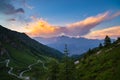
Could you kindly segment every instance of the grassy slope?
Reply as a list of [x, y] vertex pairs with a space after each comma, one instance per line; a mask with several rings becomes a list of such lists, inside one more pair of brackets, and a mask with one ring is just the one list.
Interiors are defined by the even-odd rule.
[[[116, 43], [108, 47], [104, 47], [104, 48], [99, 50], [88, 56], [89, 55], [85, 55], [88, 57], [85, 58], [80, 60], [80, 62], [77, 66], [78, 70], [78, 74], [79, 72], [78, 76], [80, 80], [120, 80], [120, 44]], [[98, 53], [100, 54], [97, 54]]]
[[[62, 54], [58, 51], [54, 49], [48, 47], [39, 43], [34, 40], [33, 40], [26, 35], [22, 33], [20, 33], [13, 31], [10, 30], [0, 26], [0, 62], [6, 60], [6, 59], [10, 59], [9, 67], [13, 67], [14, 69], [13, 68], [13, 73], [17, 74], [18, 75], [21, 71], [26, 70], [29, 65], [37, 62], [37, 60], [41, 60], [42, 61], [47, 65], [47, 62], [48, 64], [50, 60], [54, 59], [54, 57], [57, 58], [59, 57], [60, 58]], [[2, 78], [0, 78], [0, 80], [19, 80], [17, 79], [13, 76], [10, 75], [6, 72], [10, 69], [6, 67], [5, 68], [5, 63], [0, 63], [0, 69], [2, 69], [0, 73], [0, 76], [2, 76]], [[41, 67], [43, 71], [44, 70], [42, 65], [41, 63], [35, 66], [38, 68], [38, 72]], [[5, 50], [4, 54], [1, 55], [1, 51], [3, 51], [3, 48]], [[30, 72], [34, 73], [36, 68], [31, 68], [34, 69]], [[28, 74], [32, 75], [28, 72], [25, 74], [30, 75]], [[48, 53], [48, 57], [47, 55]], [[44, 74], [43, 72], [42, 74]]]
[[[40, 60], [44, 62], [45, 64], [46, 67], [49, 62], [50, 61], [53, 59], [55, 58], [53, 58], [41, 55], [40, 54], [36, 56], [35, 52], [34, 54], [30, 52], [31, 51], [27, 48], [21, 49], [23, 50], [18, 49], [14, 49], [16, 48], [10, 46], [10, 45], [7, 44], [5, 45], [4, 46], [8, 52], [9, 54], [10, 62], [9, 67], [13, 67], [14, 68], [13, 73], [17, 74], [18, 76], [20, 73], [20, 72], [27, 69], [28, 65], [35, 63], [36, 63], [37, 60]], [[24, 74], [25, 77], [25, 75], [28, 76], [36, 77], [37, 73], [39, 73], [39, 76], [41, 76], [36, 78], [41, 78], [42, 75], [45, 75], [47, 70], [43, 68], [43, 64], [41, 63], [38, 64], [32, 67], [32, 70]], [[0, 79], [1, 80], [20, 80], [15, 77], [8, 74], [7, 72], [10, 68], [5, 67], [5, 63], [0, 63], [0, 68], [2, 69], [0, 75], [1, 76], [2, 76]], [[41, 72], [42, 70], [42, 74]]]

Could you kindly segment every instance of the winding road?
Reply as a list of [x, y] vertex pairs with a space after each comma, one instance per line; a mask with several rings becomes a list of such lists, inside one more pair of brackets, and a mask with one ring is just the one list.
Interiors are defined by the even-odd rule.
[[44, 65], [46, 64], [42, 61], [40, 60], [37, 60], [37, 62], [29, 65], [28, 67], [29, 68], [23, 71], [18, 75], [17, 75], [13, 73], [12, 72], [14, 68], [9, 66], [10, 60], [11, 59], [7, 59], [4, 61], [0, 62], [1, 63], [6, 62], [6, 67], [7, 67], [11, 68], [8, 70], [8, 74], [9, 74], [16, 77], [20, 79], [29, 80], [29, 76], [27, 77], [22, 75], [25, 73], [31, 70], [33, 68], [31, 67], [39, 63], [42, 63], [42, 65], [44, 69], [49, 69]]
[[40, 63], [42, 63], [44, 69], [48, 70], [48, 68], [46, 67], [44, 62], [40, 60]]
[[39, 63], [40, 61], [41, 60], [37, 60], [37, 62], [30, 65], [29, 65], [27, 70], [22, 71], [19, 75], [20, 78], [25, 78], [23, 75], [24, 73], [30, 71], [32, 68], [31, 67]]

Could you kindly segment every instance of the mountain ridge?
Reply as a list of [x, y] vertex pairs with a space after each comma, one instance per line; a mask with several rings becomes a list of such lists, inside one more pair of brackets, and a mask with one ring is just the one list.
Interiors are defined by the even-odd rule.
[[[89, 39], [81, 37], [79, 38], [64, 36], [56, 36], [58, 37], [47, 38], [37, 37], [32, 38], [36, 40], [37, 40], [37, 41], [49, 46], [50, 47], [54, 48], [62, 52], [63, 52], [64, 48], [63, 47], [66, 43], [68, 45], [68, 49], [69, 49], [71, 54], [69, 55], [77, 55], [75, 54], [79, 55], [87, 51], [88, 50], [90, 49], [88, 48], [92, 48], [96, 47], [101, 43], [103, 43], [103, 40], [93, 39]], [[74, 49], [73, 47], [74, 45]]]
[[[5, 41], [9, 43], [10, 41], [12, 46], [13, 44], [14, 48], [16, 46], [17, 48], [17, 45], [13, 42], [18, 41], [17, 43], [21, 42], [19, 43], [22, 43], [18, 45], [22, 45], [21, 44], [27, 47], [33, 48], [35, 50], [41, 53], [43, 55], [52, 56], [56, 57], [61, 56], [63, 55], [58, 51], [54, 49], [40, 43], [39, 43], [36, 41], [32, 39], [24, 33], [19, 33], [16, 31], [12, 31], [8, 29], [1, 26], [0, 25], [0, 29], [1, 33], [0, 31], [1, 36], [0, 34], [0, 40], [4, 42], [5, 42]], [[44, 48], [48, 49], [49, 52], [48, 52], [45, 50], [44, 49]], [[56, 54], [54, 54], [54, 51], [56, 51]], [[52, 52], [53, 55], [51, 55]], [[46, 53], [44, 52], [46, 51]]]

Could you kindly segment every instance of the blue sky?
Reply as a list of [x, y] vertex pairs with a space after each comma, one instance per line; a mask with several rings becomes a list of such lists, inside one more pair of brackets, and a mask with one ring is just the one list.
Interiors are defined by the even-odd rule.
[[31, 1], [27, 1], [29, 5], [33, 6], [34, 7], [33, 11], [27, 10], [26, 13], [27, 11], [29, 15], [35, 15], [39, 17], [41, 17], [48, 20], [50, 23], [58, 25], [65, 25], [67, 23], [75, 22], [79, 20], [81, 20], [87, 17], [97, 15], [97, 14], [105, 12], [109, 10], [110, 11], [118, 11], [120, 8], [120, 0], [114, 0], [116, 1], [110, 0], [39, 0], [33, 1], [35, 0], [29, 0]]
[[[77, 22], [81, 22], [85, 20], [90, 17], [94, 17], [98, 15], [104, 15], [104, 13], [108, 12], [107, 17], [108, 17], [112, 16], [116, 14], [118, 15], [113, 18], [108, 20], [102, 21], [96, 25], [92, 25], [96, 27], [93, 27], [88, 30], [87, 28], [83, 33], [81, 33], [77, 30], [78, 31], [77, 33], [69, 34], [71, 32], [66, 31], [66, 32], [64, 31], [69, 29], [60, 29], [57, 31], [56, 32], [54, 36], [53, 34], [55, 33], [51, 33], [53, 37], [61, 34], [65, 34], [71, 36], [86, 36], [90, 38], [90, 35], [93, 35], [89, 32], [97, 30], [103, 30], [107, 28], [116, 27], [116, 26], [119, 27], [120, 25], [120, 18], [119, 14], [120, 10], [120, 0], [0, 0], [1, 11], [0, 12], [0, 18], [3, 18], [0, 20], [0, 24], [8, 28], [22, 32], [27, 32], [26, 27], [27, 25], [27, 30], [30, 25], [30, 29], [29, 28], [28, 32], [32, 31], [30, 30], [31, 29], [34, 30], [31, 27], [31, 23], [34, 28], [33, 24], [35, 23], [35, 25], [37, 21], [42, 23], [43, 22], [45, 26], [47, 23], [47, 26], [52, 27], [50, 26], [57, 27], [67, 27], [69, 28], [67, 24], [73, 24]], [[38, 34], [36, 36], [50, 36], [45, 34], [48, 34], [44, 32], [41, 34], [37, 29]], [[50, 28], [46, 28], [46, 27], [43, 29], [48, 29], [48, 32]], [[6, 8], [10, 6], [11, 7], [12, 5], [12, 9], [10, 8]], [[36, 18], [36, 20], [33, 20], [33, 18]], [[5, 4], [10, 4], [9, 6]], [[111, 37], [114, 37], [112, 34]], [[74, 31], [76, 30], [72, 30], [70, 31]], [[14, 10], [13, 8], [14, 6]], [[80, 29], [82, 28], [78, 28]], [[35, 29], [34, 31], [36, 31]], [[83, 30], [79, 30], [81, 31]], [[59, 34], [58, 32], [59, 30]], [[109, 32], [108, 34], [110, 34]], [[116, 34], [118, 34], [117, 32]], [[84, 32], [84, 35], [83, 34]], [[92, 36], [91, 37], [92, 39]]]

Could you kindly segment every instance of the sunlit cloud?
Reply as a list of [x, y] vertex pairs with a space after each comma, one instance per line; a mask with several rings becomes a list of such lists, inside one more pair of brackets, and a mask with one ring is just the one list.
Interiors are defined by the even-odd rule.
[[97, 27], [95, 26], [103, 22], [108, 18], [109, 14], [109, 12], [106, 12], [102, 14], [98, 14], [97, 16], [92, 16], [85, 19], [86, 20], [76, 22], [68, 25], [68, 28], [70, 32], [74, 32], [70, 35], [75, 35], [73, 36], [78, 35], [83, 35], [88, 33], [88, 31], [89, 33], [91, 29], [95, 27]]
[[103, 38], [107, 35], [113, 38], [115, 38], [120, 37], [120, 26], [114, 26], [112, 27], [100, 30], [93, 31], [86, 35], [84, 37], [92, 39], [105, 39]]
[[56, 35], [56, 31], [58, 31], [59, 27], [53, 26], [48, 23], [44, 20], [43, 19], [39, 19], [32, 17], [34, 20], [34, 22], [28, 24], [28, 27], [25, 28], [28, 30], [27, 34], [33, 37], [38, 36], [47, 37]]
[[112, 14], [109, 12], [104, 12], [106, 13], [99, 14], [95, 16], [92, 16], [88, 17], [85, 19], [84, 20], [69, 24], [67, 26], [63, 27], [59, 26], [55, 26], [50, 24], [46, 21], [44, 19], [40, 19], [35, 17], [34, 16], [30, 17], [33, 21], [29, 23], [28, 24], [26, 28], [26, 29], [28, 32], [26, 33], [32, 37], [40, 36], [43, 37], [50, 37], [57, 36], [63, 34], [71, 36], [82, 36], [88, 34], [91, 30], [92, 29], [96, 27], [98, 25], [108, 20], [110, 20], [118, 16], [120, 16], [120, 13], [119, 12]]

